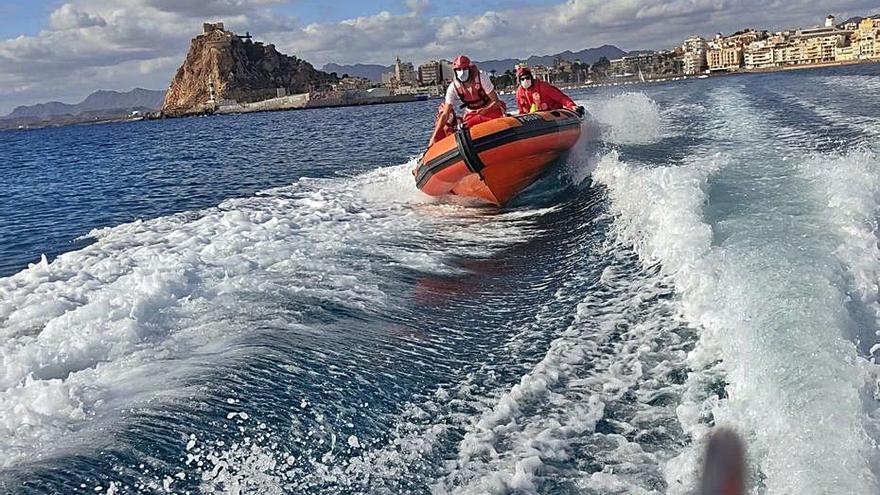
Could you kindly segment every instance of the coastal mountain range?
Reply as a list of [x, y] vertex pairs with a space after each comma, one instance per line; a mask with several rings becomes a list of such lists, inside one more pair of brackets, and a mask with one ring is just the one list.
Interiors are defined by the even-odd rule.
[[145, 110], [150, 111], [160, 109], [166, 92], [136, 88], [127, 92], [122, 92], [102, 90], [96, 91], [88, 96], [81, 102], [74, 104], [63, 103], [55, 101], [25, 106], [19, 106], [2, 119], [6, 120], [40, 120], [64, 115], [75, 116], [86, 113], [105, 112], [127, 113], [136, 110]]
[[[511, 58], [498, 60], [476, 61], [480, 69], [487, 72], [494, 71], [500, 73], [513, 68], [517, 64], [524, 61], [531, 67], [538, 65], [552, 65], [556, 58], [571, 61], [579, 60], [584, 63], [592, 64], [604, 57], [609, 59], [620, 58], [628, 53], [612, 45], [604, 45], [599, 47], [585, 49], [575, 52], [568, 50], [557, 54], [537, 56], [533, 55], [524, 60]], [[375, 81], [380, 81], [382, 74], [393, 70], [393, 66], [386, 66], [371, 64], [342, 65], [333, 63], [325, 64], [322, 70], [329, 73], [335, 72], [340, 77], [344, 74], [365, 78]]]
[[335, 73], [340, 77], [346, 74], [350, 76], [366, 78], [372, 81], [381, 81], [382, 74], [393, 71], [393, 66], [385, 66], [374, 64], [365, 64], [343, 65], [333, 63], [328, 63], [323, 66], [321, 70], [328, 73]]
[[[100, 90], [93, 93], [77, 104], [64, 103], [56, 101], [17, 107], [9, 114], [0, 118], [0, 127], [14, 127], [61, 119], [66, 123], [70, 121], [95, 120], [106, 118], [126, 116], [135, 110], [144, 112], [160, 110], [163, 106], [167, 91], [136, 88], [127, 92]], [[604, 56], [609, 59], [618, 58], [628, 53], [612, 45], [604, 45], [575, 52], [567, 51], [551, 55], [531, 56], [525, 60], [530, 66], [541, 65], [551, 65], [556, 58], [572, 61], [579, 60], [585, 63], [594, 63]], [[381, 80], [381, 75], [393, 70], [393, 66], [388, 66], [365, 64], [343, 65], [329, 63], [322, 68], [324, 73], [335, 73], [340, 77], [344, 74], [362, 77], [376, 81]], [[505, 59], [477, 62], [482, 70], [502, 73], [524, 60], [509, 58]], [[273, 53], [261, 54], [256, 58], [270, 60], [276, 66], [290, 58], [274, 53], [274, 49], [259, 47]], [[302, 69], [306, 72], [320, 74], [309, 66]], [[298, 64], [309, 65], [303, 61], [295, 60]], [[248, 47], [254, 51], [258, 47]]]
[[487, 72], [494, 71], [500, 73], [512, 69], [519, 63], [524, 61], [530, 68], [539, 65], [552, 66], [555, 60], [558, 58], [572, 62], [578, 60], [583, 63], [592, 64], [604, 57], [608, 59], [615, 59], [627, 55], [627, 52], [613, 45], [604, 45], [599, 47], [585, 49], [575, 52], [569, 50], [551, 55], [531, 56], [524, 60], [508, 58], [509, 59], [483, 61], [477, 63], [480, 69]]

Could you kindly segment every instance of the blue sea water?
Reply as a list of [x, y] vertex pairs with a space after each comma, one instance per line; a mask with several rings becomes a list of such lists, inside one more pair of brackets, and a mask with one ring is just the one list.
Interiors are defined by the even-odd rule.
[[429, 198], [415, 190], [410, 172], [427, 139], [436, 102], [71, 127], [0, 133], [0, 489], [4, 493], [433, 493], [561, 494], [692, 493], [704, 442], [714, 427], [738, 430], [747, 443], [750, 484], [756, 493], [877, 493], [880, 472], [876, 352], [880, 321], [880, 251], [878, 247], [880, 67], [868, 66], [729, 77], [576, 91], [573, 96], [591, 112], [598, 139], [583, 143], [510, 207], [499, 209], [451, 198]]

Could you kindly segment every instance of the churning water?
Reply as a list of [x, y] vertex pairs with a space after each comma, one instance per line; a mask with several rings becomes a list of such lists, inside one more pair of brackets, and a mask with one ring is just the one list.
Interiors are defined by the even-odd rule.
[[690, 493], [695, 487], [703, 442], [716, 425], [735, 428], [746, 440], [753, 493], [877, 493], [880, 471], [877, 351], [880, 326], [880, 250], [877, 237], [880, 206], [880, 69], [865, 67], [723, 78], [575, 93], [593, 115], [600, 138], [585, 143], [508, 209], [500, 210], [457, 200], [427, 198], [415, 190], [410, 170], [427, 139], [434, 103], [423, 103], [0, 133], [0, 272], [0, 491], [10, 493], [570, 494]]

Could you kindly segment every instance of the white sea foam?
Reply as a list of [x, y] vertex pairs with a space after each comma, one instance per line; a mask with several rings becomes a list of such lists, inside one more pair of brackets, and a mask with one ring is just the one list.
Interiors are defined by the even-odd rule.
[[[839, 106], [839, 102], [832, 98], [823, 97], [824, 93], [820, 92], [812, 95], [786, 95], [782, 97], [785, 101], [789, 101], [793, 105], [803, 106], [818, 116], [835, 125], [840, 126], [850, 127], [859, 131], [861, 143], [875, 142], [880, 136], [880, 126], [875, 118], [871, 115], [860, 115]], [[836, 92], [842, 91], [851, 95], [853, 102], [864, 97], [858, 89], [848, 89], [846, 84], [840, 83], [834, 86]], [[823, 84], [816, 80], [816, 85]], [[820, 78], [826, 84], [825, 78]]]
[[427, 198], [412, 187], [411, 164], [380, 169], [351, 179], [303, 179], [291, 186], [268, 191], [254, 197], [225, 201], [216, 208], [127, 224], [92, 232], [95, 243], [79, 251], [63, 254], [50, 264], [43, 262], [0, 281], [0, 432], [0, 463], [8, 465], [77, 445], [75, 431], [85, 439], [118, 411], [141, 401], [195, 392], [183, 389], [181, 383], [201, 356], [219, 356], [251, 328], [239, 315], [247, 314], [248, 294], [310, 296], [355, 309], [375, 312], [389, 303], [377, 275], [391, 266], [440, 273], [461, 271], [444, 263], [450, 252], [443, 244], [471, 247], [474, 252], [487, 253], [528, 236], [532, 217], [542, 212], [503, 214], [490, 218], [479, 210]]
[[[228, 486], [272, 492], [280, 487], [299, 492], [346, 493], [352, 492], [395, 493], [407, 490], [396, 485], [401, 479], [416, 481], [420, 489], [428, 485], [434, 494], [536, 492], [544, 482], [568, 478], [568, 486], [587, 493], [604, 493], [605, 488], [616, 485], [618, 493], [648, 493], [662, 478], [663, 461], [675, 453], [674, 442], [665, 443], [666, 448], [646, 452], [634, 438], [671, 434], [667, 426], [675, 420], [675, 400], [662, 400], [677, 395], [682, 386], [668, 382], [668, 375], [683, 366], [689, 340], [676, 332], [674, 302], [655, 303], [671, 290], [653, 273], [635, 273], [631, 258], [620, 257], [605, 272], [602, 283], [581, 300], [574, 322], [553, 340], [543, 358], [512, 387], [493, 387], [493, 370], [486, 368], [468, 374], [463, 382], [441, 389], [421, 403], [409, 403], [396, 419], [390, 441], [364, 442], [334, 428], [316, 416], [318, 426], [307, 432], [295, 428], [287, 442], [299, 446], [295, 451], [309, 460], [305, 467], [260, 431], [248, 430], [249, 441], [220, 446], [203, 443], [187, 452], [189, 466], [199, 465], [205, 493], [225, 493]], [[521, 352], [520, 345], [545, 337], [551, 319], [566, 319], [547, 306], [536, 316], [534, 324], [511, 336], [507, 346], [512, 355]], [[432, 481], [431, 459], [455, 430], [466, 433], [456, 447], [457, 460], [446, 462], [441, 477]], [[596, 423], [605, 416], [606, 406], [615, 409], [612, 432], [596, 432]], [[565, 299], [578, 296], [570, 292], [556, 296]], [[617, 253], [607, 252], [601, 255], [616, 259]], [[315, 438], [331, 439], [316, 443]]]
[[[800, 170], [812, 183], [827, 209], [826, 214], [839, 242], [834, 252], [846, 271], [848, 295], [859, 303], [849, 305], [864, 313], [862, 317], [856, 316], [852, 331], [849, 336], [860, 349], [860, 354], [869, 356], [872, 366], [860, 360], [856, 363], [861, 369], [865, 380], [880, 385], [880, 369], [877, 365], [880, 354], [880, 259], [880, 219], [880, 159], [875, 152], [865, 149], [857, 149], [845, 155], [829, 156], [814, 156], [804, 161], [800, 166]], [[865, 408], [869, 415], [865, 422], [873, 440], [880, 438], [880, 407], [876, 393], [864, 395]], [[874, 473], [880, 472], [880, 455], [874, 447], [871, 451], [871, 461]]]
[[[875, 153], [866, 149], [852, 151], [846, 155], [828, 156], [817, 155], [804, 160], [800, 165], [800, 171], [810, 180], [824, 202], [830, 222], [839, 238], [839, 244], [835, 252], [852, 278], [852, 288], [863, 304], [870, 308], [870, 315], [875, 318], [874, 328], [880, 330], [880, 257], [878, 242], [878, 219], [880, 200], [880, 160]], [[872, 345], [875, 336], [871, 331]]]
[[[693, 488], [703, 440], [714, 425], [731, 425], [746, 437], [756, 493], [875, 493], [876, 481], [870, 470], [877, 415], [870, 393], [876, 369], [859, 355], [869, 354], [878, 315], [878, 162], [873, 152], [803, 156], [793, 143], [810, 140], [801, 130], [772, 129], [788, 136], [772, 147], [765, 140], [771, 131], [754, 119], [742, 91], [718, 90], [705, 111], [718, 117], [707, 126], [708, 142], [680, 164], [658, 167], [623, 161], [615, 151], [602, 156], [594, 177], [606, 188], [614, 218], [613, 238], [600, 255], [615, 258], [589, 293], [570, 293], [588, 274], [579, 274], [556, 294], [559, 302], [581, 301], [572, 322], [548, 305], [501, 348], [515, 357], [536, 340], [547, 338], [546, 353], [512, 387], [492, 381], [493, 369], [480, 369], [421, 402], [406, 404], [386, 442], [373, 443], [315, 417], [317, 428], [301, 436], [320, 436], [322, 444], [304, 446], [296, 459], [259, 426], [260, 412], [233, 408], [226, 420], [243, 434], [241, 441], [209, 443], [193, 436], [186, 443], [187, 468], [198, 467], [204, 493], [344, 491], [394, 492], [394, 481], [419, 470], [456, 430], [465, 434], [441, 472], [422, 472], [435, 493], [537, 493], [545, 483], [567, 483], [566, 489], [587, 493], [655, 493], [665, 477], [669, 493], [687, 493]], [[352, 179], [307, 179], [251, 198], [226, 201], [217, 208], [94, 231], [96, 244], [0, 281], [0, 435], [11, 440], [0, 447], [6, 466], [48, 451], [57, 440], [112, 418], [113, 412], [141, 401], [192, 392], [181, 389], [193, 356], [220, 356], [248, 327], [227, 316], [242, 313], [243, 295], [295, 291], [356, 309], [380, 311], [391, 303], [376, 273], [388, 265], [447, 274], [461, 270], [442, 263], [452, 245], [483, 254], [530, 237], [534, 218], [557, 210], [519, 210], [487, 218], [485, 211], [428, 198], [413, 190], [410, 165], [378, 170]], [[684, 120], [692, 109], [686, 104], [663, 110], [643, 94], [627, 94], [594, 105], [611, 144], [653, 144], [669, 134], [668, 116]], [[694, 440], [681, 452], [676, 437], [654, 452], [642, 438], [667, 433], [673, 420]], [[144, 481], [143, 491], [173, 491], [176, 478], [164, 475]], [[700, 330], [698, 346], [687, 357], [688, 332], [678, 320], [679, 313]], [[692, 370], [685, 385], [672, 384], [667, 378], [688, 363]], [[636, 274], [625, 252], [633, 250], [645, 268]], [[863, 307], [867, 326], [852, 311]], [[546, 328], [563, 329], [549, 337]]]
[[[659, 277], [650, 273], [634, 275], [623, 257], [603, 274], [602, 286], [594, 287], [578, 306], [576, 320], [551, 343], [544, 357], [510, 389], [499, 391], [491, 400], [478, 406], [483, 412], [472, 420], [445, 477], [431, 488], [434, 494], [541, 493], [556, 482], [585, 493], [600, 493], [613, 484], [619, 493], [649, 493], [661, 478], [660, 465], [676, 452], [672, 443], [649, 452], [635, 439], [672, 433], [665, 426], [676, 417], [674, 405], [653, 403], [657, 398], [677, 396], [679, 387], [668, 381], [668, 374], [685, 362], [687, 339], [673, 332], [680, 330], [674, 321], [673, 303], [656, 302], [668, 289]], [[611, 431], [596, 431], [597, 423], [606, 417], [608, 407], [614, 410]]]
[[[875, 229], [869, 220], [875, 217], [875, 180], [857, 181], [875, 168], [876, 162], [851, 163], [852, 157], [841, 158], [849, 186], [817, 188], [798, 168], [797, 150], [759, 147], [768, 131], [752, 118], [747, 97], [734, 89], [715, 91], [713, 112], [719, 121], [709, 132], [720, 133], [722, 156], [695, 158], [677, 167], [648, 168], [636, 163], [623, 163], [612, 155], [603, 159], [594, 175], [609, 191], [618, 239], [636, 250], [648, 266], [657, 262], [672, 276], [687, 319], [700, 327], [700, 342], [690, 356], [689, 391], [679, 409], [679, 420], [694, 439], [692, 447], [666, 466], [670, 493], [685, 493], [692, 488], [702, 441], [712, 425], [731, 425], [747, 437], [754, 482], [765, 493], [875, 493], [878, 485], [871, 470], [870, 405], [862, 400], [873, 384], [866, 367], [849, 335], [857, 325], [847, 307], [848, 286], [842, 268], [871, 302], [876, 293], [870, 281], [877, 266]], [[725, 397], [712, 392], [712, 382], [726, 382]], [[716, 191], [718, 203], [713, 202], [710, 190]]]
[[845, 91], [855, 96], [865, 97], [871, 95], [876, 95], [880, 90], [880, 83], [875, 76], [869, 75], [850, 75], [846, 76], [822, 77], [813, 78], [814, 81], [825, 86], [830, 91], [838, 92]]
[[623, 93], [595, 105], [590, 110], [594, 118], [606, 131], [603, 135], [603, 141], [615, 144], [651, 144], [662, 139], [665, 127], [659, 106], [651, 99], [643, 93]]

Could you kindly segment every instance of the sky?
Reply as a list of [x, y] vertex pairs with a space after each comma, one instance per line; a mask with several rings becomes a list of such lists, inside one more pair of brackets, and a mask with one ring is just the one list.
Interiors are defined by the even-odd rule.
[[876, 0], [405, 0], [0, 0], [0, 115], [5, 115], [18, 105], [50, 101], [76, 102], [98, 89], [127, 91], [135, 87], [165, 89], [186, 54], [190, 39], [200, 34], [202, 21], [222, 21], [234, 32], [250, 32], [257, 40], [274, 43], [281, 52], [298, 56], [319, 68], [328, 62], [391, 64], [396, 56], [416, 63], [465, 53], [475, 59], [522, 58], [611, 44], [626, 50], [671, 48], [692, 34], [708, 35], [751, 27], [774, 30], [819, 25], [829, 13], [841, 18], [879, 13]]

